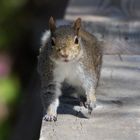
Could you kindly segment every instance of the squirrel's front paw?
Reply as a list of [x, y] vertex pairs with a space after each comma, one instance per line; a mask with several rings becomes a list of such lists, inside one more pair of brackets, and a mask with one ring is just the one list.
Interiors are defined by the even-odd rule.
[[46, 114], [43, 118], [43, 120], [48, 121], [57, 121], [57, 115], [55, 114]]

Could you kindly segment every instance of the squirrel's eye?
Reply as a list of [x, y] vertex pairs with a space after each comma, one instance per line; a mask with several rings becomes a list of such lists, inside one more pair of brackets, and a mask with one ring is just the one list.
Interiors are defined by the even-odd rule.
[[56, 50], [59, 52], [62, 50], [59, 48]]
[[51, 45], [54, 46], [55, 46], [55, 38], [53, 36], [51, 39]]
[[75, 44], [78, 44], [78, 38], [79, 37], [75, 36], [74, 41]]

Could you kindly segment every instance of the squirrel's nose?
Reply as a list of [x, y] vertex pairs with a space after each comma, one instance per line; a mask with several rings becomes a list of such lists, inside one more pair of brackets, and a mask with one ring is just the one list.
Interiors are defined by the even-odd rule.
[[69, 56], [66, 54], [62, 54], [60, 55], [64, 58], [67, 58]]

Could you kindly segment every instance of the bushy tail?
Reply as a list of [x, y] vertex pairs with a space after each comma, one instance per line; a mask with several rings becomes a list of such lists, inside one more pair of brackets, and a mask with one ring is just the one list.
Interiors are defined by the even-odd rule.
[[140, 55], [140, 42], [139, 44], [136, 42], [128, 42], [122, 39], [121, 40], [117, 39], [111, 40], [110, 39], [106, 39], [106, 40], [101, 41], [101, 45], [103, 54], [110, 55], [120, 54], [121, 56], [121, 54], [130, 55]]
[[117, 54], [125, 54], [136, 55], [140, 55], [140, 26], [139, 22], [124, 22], [126, 21], [120, 22], [121, 21], [116, 22], [112, 21], [113, 22], [106, 22], [108, 23], [103, 22], [97, 23], [99, 22], [85, 22], [84, 24], [84, 28], [93, 35], [100, 41], [101, 41], [101, 45], [103, 50], [103, 54], [110, 54], [108, 55]]

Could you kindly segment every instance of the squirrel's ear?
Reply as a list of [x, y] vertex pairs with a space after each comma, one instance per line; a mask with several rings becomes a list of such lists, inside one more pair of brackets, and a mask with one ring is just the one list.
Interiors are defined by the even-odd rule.
[[55, 30], [56, 28], [55, 22], [53, 18], [54, 17], [50, 17], [49, 22], [49, 28], [52, 34]]
[[76, 19], [76, 20], [73, 25], [73, 27], [75, 31], [76, 35], [78, 35], [79, 30], [81, 26], [81, 18], [80, 18]]

